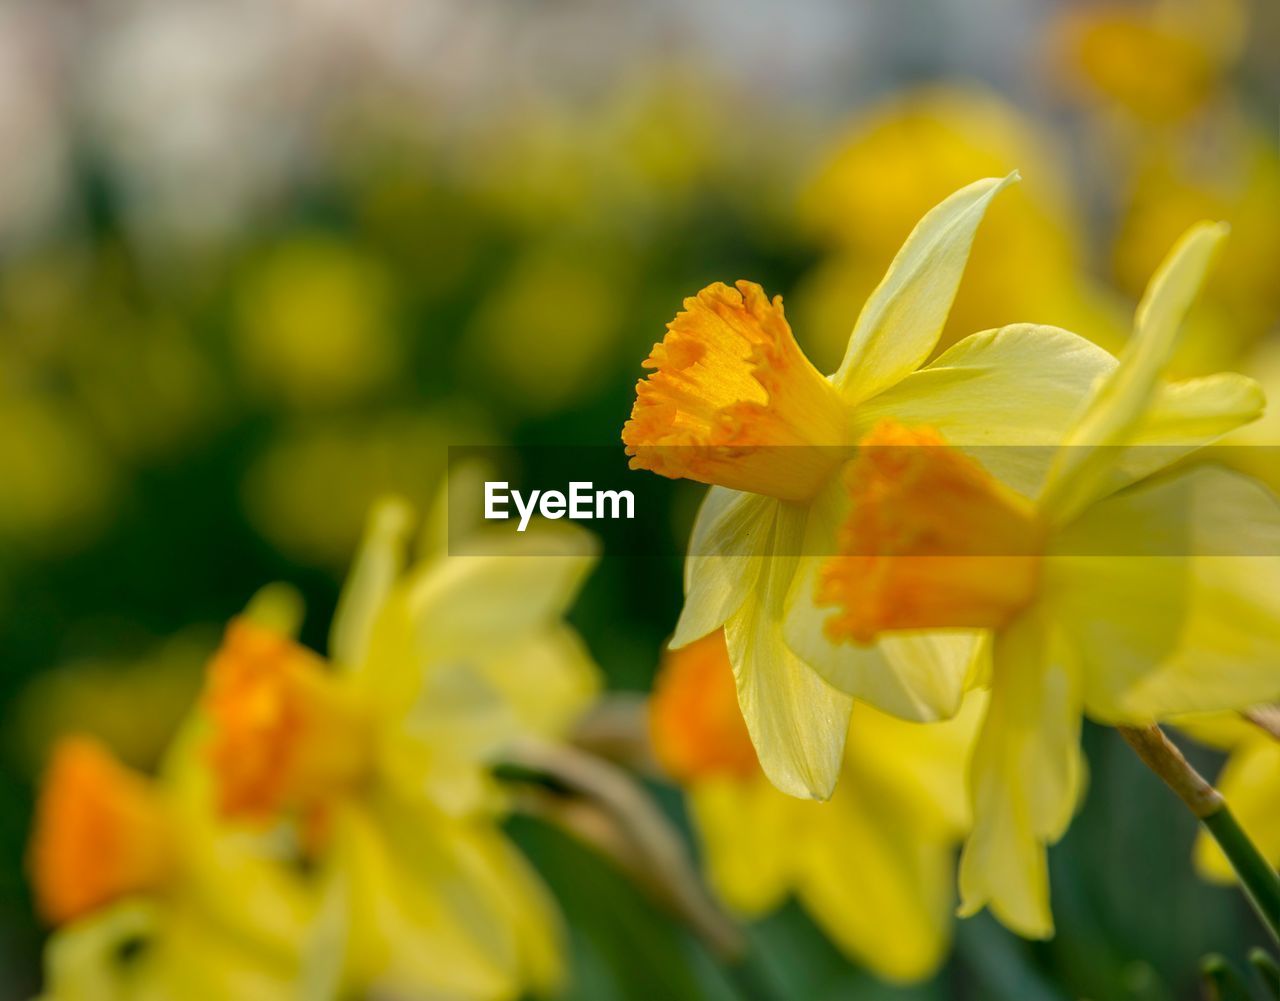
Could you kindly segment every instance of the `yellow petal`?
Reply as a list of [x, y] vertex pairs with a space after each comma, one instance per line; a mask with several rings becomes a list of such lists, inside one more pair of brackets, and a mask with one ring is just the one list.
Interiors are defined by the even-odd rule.
[[1219, 373], [1214, 375], [1167, 384], [1160, 387], [1131, 438], [1134, 445], [1189, 449], [1205, 444], [1261, 416], [1267, 402], [1260, 384], [1249, 377], [1234, 373]]
[[801, 860], [796, 852], [788, 850], [798, 830], [797, 800], [787, 797], [758, 775], [753, 779], [713, 779], [696, 783], [690, 792], [689, 804], [701, 840], [708, 877], [714, 890], [729, 907], [746, 916], [760, 916], [779, 906], [793, 885], [795, 870]]
[[1199, 743], [1218, 750], [1229, 751], [1260, 736], [1260, 730], [1237, 711], [1181, 715], [1169, 720], [1182, 732], [1190, 736]]
[[769, 546], [773, 555], [765, 562], [759, 583], [742, 607], [725, 624], [726, 640], [736, 679], [740, 706], [763, 770], [776, 787], [796, 797], [823, 799], [830, 797], [837, 778], [852, 706], [852, 698], [828, 685], [819, 674], [791, 653], [783, 638], [783, 607], [797, 564], [805, 528], [805, 508], [780, 504], [769, 530]]
[[986, 713], [988, 695], [984, 690], [967, 693], [960, 711], [950, 720], [929, 724], [903, 721], [859, 702], [855, 705], [846, 752], [846, 777], [850, 796], [860, 797], [873, 780], [882, 783], [904, 817], [910, 816], [908, 828], [958, 838], [968, 831], [971, 824], [971, 810], [966, 785], [966, 778], [977, 733]]
[[809, 513], [804, 542], [784, 609], [783, 634], [789, 649], [837, 689], [902, 719], [925, 721], [950, 718], [959, 707], [965, 679], [979, 653], [980, 634], [959, 631], [912, 634], [902, 633], [884, 637], [873, 646], [863, 647], [846, 642], [832, 642], [824, 626], [832, 611], [815, 603], [818, 576], [828, 554], [835, 552], [837, 529], [844, 517], [846, 493], [837, 477], [815, 498]]
[[[552, 621], [567, 610], [596, 561], [599, 546], [590, 534], [566, 525], [532, 527], [522, 535], [485, 540], [483, 551], [476, 554], [461, 553], [429, 563], [411, 582], [408, 600], [419, 641], [429, 650], [440, 656], [459, 649], [471, 651], [484, 644], [504, 644], [524, 631]], [[500, 621], [502, 629], [493, 628]]]
[[1058, 445], [1096, 381], [1115, 368], [1115, 360], [1106, 352], [1075, 334], [1047, 325], [1019, 324], [968, 336], [925, 367], [861, 406], [856, 413], [855, 430], [860, 438], [887, 417], [912, 427], [922, 425], [936, 428], [950, 445], [969, 451], [993, 475], [1025, 496], [1037, 493]]
[[[54, 934], [47, 947], [45, 959], [46, 997], [50, 1001], [163, 1001], [174, 998], [192, 1001], [220, 1001], [227, 998], [266, 1001], [297, 994], [300, 979], [297, 965], [277, 962], [269, 952], [259, 951], [252, 942], [208, 921], [206, 916], [180, 898], [160, 902], [137, 899], [124, 902]], [[143, 949], [130, 959], [122, 959], [122, 954], [130, 944], [142, 943]]]
[[1113, 373], [1099, 385], [1060, 448], [1041, 494], [1041, 506], [1049, 517], [1063, 524], [1092, 501], [1105, 494], [1123, 445], [1129, 444], [1142, 424], [1175, 351], [1182, 322], [1226, 236], [1228, 228], [1223, 224], [1200, 223], [1192, 227], [1171, 251], [1153, 277], [1136, 312], [1134, 334]]
[[882, 977], [899, 982], [920, 980], [932, 974], [942, 962], [950, 941], [953, 867], [950, 839], [911, 829], [902, 817], [873, 796], [840, 796], [806, 819], [814, 828], [805, 840], [798, 895], [817, 923], [837, 945]]
[[1168, 467], [1189, 453], [1260, 417], [1265, 407], [1265, 396], [1260, 386], [1252, 379], [1235, 373], [1219, 373], [1210, 376], [1166, 384], [1158, 387], [1143, 418], [1130, 435], [1131, 446], [1111, 448], [1110, 470], [1100, 471], [1092, 495], [1103, 497]]
[[344, 983], [358, 993], [371, 992], [418, 996], [517, 997], [523, 985], [522, 949], [499, 873], [495, 873], [481, 833], [469, 825], [404, 805], [383, 804], [376, 816], [354, 808], [345, 810], [335, 822], [332, 862], [335, 877], [346, 883], [348, 914]]
[[1046, 846], [1062, 835], [1076, 806], [1081, 786], [1081, 758], [1079, 748], [1080, 711], [1074, 671], [1061, 641], [1052, 637], [1033, 611], [1000, 634], [993, 655], [993, 679], [990, 705], [978, 739], [971, 772], [974, 826], [963, 852], [960, 871], [961, 913], [969, 916], [986, 905], [1010, 928], [1028, 938], [1046, 938], [1054, 932], [1049, 900]]
[[864, 647], [845, 642], [833, 643], [827, 636], [823, 625], [832, 613], [830, 608], [817, 608], [812, 599], [820, 559], [809, 560], [803, 574], [798, 574], [783, 630], [789, 648], [833, 687], [900, 719], [925, 722], [951, 718], [957, 711], [975, 660], [981, 656], [983, 636], [979, 633], [948, 631], [886, 634], [873, 645]]
[[[1280, 658], [1280, 505], [1267, 490], [1248, 478], [1220, 469], [1201, 467], [1151, 486], [1129, 491], [1098, 503], [1060, 536], [1054, 547], [1087, 555], [1054, 556], [1047, 561], [1045, 586], [1064, 625], [1079, 646], [1084, 667], [1083, 697], [1090, 713], [1103, 720], [1141, 722], [1174, 714], [1238, 708], [1280, 697], [1280, 679], [1274, 666]], [[1089, 554], [1154, 553], [1166, 555], [1093, 555]]]
[[577, 632], [567, 625], [555, 623], [488, 657], [476, 660], [475, 668], [513, 709], [522, 729], [536, 735], [550, 738], [563, 736], [580, 715], [594, 702], [602, 686], [601, 672]]
[[45, 997], [53, 1001], [112, 1001], [127, 989], [127, 974], [120, 970], [116, 961], [120, 947], [127, 941], [152, 937], [162, 916], [152, 902], [135, 899], [116, 904], [91, 917], [68, 926], [52, 935], [45, 949]]
[[359, 552], [345, 582], [332, 623], [330, 638], [330, 656], [341, 669], [355, 670], [363, 666], [375, 620], [394, 583], [404, 568], [407, 543], [412, 524], [412, 511], [407, 504], [396, 499], [385, 499], [371, 512]]
[[778, 501], [766, 496], [712, 487], [704, 498], [693, 527], [684, 569], [685, 601], [671, 643], [672, 648], [682, 647], [720, 628], [741, 606], [754, 588], [762, 567], [761, 555], [768, 540], [768, 527], [776, 516]]
[[[1265, 734], [1234, 751], [1216, 783], [1236, 818], [1263, 855], [1274, 866], [1280, 864], [1280, 743]], [[1197, 868], [1207, 878], [1217, 882], [1233, 882], [1236, 876], [1222, 851], [1207, 833], [1202, 831], [1196, 844], [1195, 855]]]
[[1015, 172], [1002, 179], [987, 178], [960, 189], [927, 213], [914, 229], [859, 315], [842, 364], [831, 380], [850, 403], [862, 402], [889, 388], [920, 366], [936, 347], [960, 281], [978, 225], [994, 195], [1018, 178]]

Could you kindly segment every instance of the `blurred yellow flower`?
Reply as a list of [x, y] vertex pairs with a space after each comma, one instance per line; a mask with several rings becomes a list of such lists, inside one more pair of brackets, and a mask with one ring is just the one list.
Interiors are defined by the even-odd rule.
[[1182, 120], [1199, 110], [1216, 94], [1224, 74], [1239, 53], [1246, 29], [1246, 12], [1239, 0], [1214, 0], [1208, 4], [1196, 0], [1144, 0], [1138, 3], [1094, 2], [1065, 7], [1049, 28], [1053, 52], [1072, 84], [1085, 97], [1124, 110], [1142, 120], [1159, 123]]
[[402, 353], [395, 329], [390, 282], [375, 260], [357, 248], [329, 236], [296, 235], [271, 249], [248, 275], [239, 296], [237, 322], [233, 330], [233, 346], [250, 385], [270, 400], [299, 408], [349, 402], [388, 384], [395, 377]]
[[591, 538], [575, 531], [531, 530], [514, 542], [494, 542], [487, 555], [435, 556], [405, 569], [411, 515], [401, 503], [388, 501], [377, 509], [334, 618], [328, 661], [252, 617], [232, 623], [211, 668], [203, 706], [213, 725], [208, 758], [224, 818], [260, 826], [288, 823], [319, 872], [318, 922], [306, 951], [307, 967], [317, 979], [331, 973], [343, 990], [485, 999], [516, 998], [527, 989], [548, 990], [560, 976], [558, 916], [539, 881], [497, 827], [504, 802], [488, 770], [506, 743], [523, 735], [558, 736], [596, 695], [598, 674], [581, 643], [561, 618], [594, 560]]
[[1061, 166], [1066, 157], [1051, 135], [997, 94], [974, 86], [927, 86], [897, 93], [867, 109], [827, 155], [804, 192], [801, 207], [805, 226], [831, 246], [828, 257], [802, 281], [793, 299], [796, 317], [807, 336], [805, 346], [821, 364], [837, 362], [848, 335], [848, 317], [856, 313], [913, 225], [930, 207], [975, 176], [1001, 176], [1017, 168], [1027, 178], [991, 206], [973, 243], [965, 275], [935, 350], [945, 349], [967, 334], [1016, 322], [1052, 323], [1078, 332], [1109, 349], [1121, 341], [1125, 320], [1103, 290], [1087, 274], [1084, 239], [1075, 221], [1079, 216]]
[[[827, 798], [837, 779], [854, 695], [906, 718], [935, 719], [956, 713], [976, 649], [971, 640], [895, 639], [858, 654], [826, 641], [813, 600], [816, 561], [801, 554], [830, 551], [843, 500], [836, 469], [852, 455], [854, 442], [885, 415], [930, 421], [955, 442], [1046, 446], [1057, 442], [1108, 356], [1087, 342], [1059, 329], [1017, 326], [969, 337], [923, 369], [939, 338], [979, 223], [993, 197], [1014, 179], [979, 181], [953, 194], [924, 216], [863, 308], [838, 371], [827, 379], [800, 353], [779, 303], [752, 284], [716, 285], [689, 299], [645, 364], [655, 372], [639, 384], [632, 417], [622, 432], [633, 466], [715, 484], [697, 516], [686, 565], [685, 604], [672, 643], [678, 648], [724, 626], [743, 713], [765, 773], [781, 790], [800, 797]], [[793, 652], [784, 638], [784, 621], [798, 618], [796, 633], [806, 638]]]
[[146, 779], [117, 763], [101, 745], [88, 738], [67, 738], [55, 748], [43, 785], [31, 851], [33, 886], [39, 911], [51, 925], [69, 923], [123, 897], [156, 891], [172, 874], [175, 845], [160, 794], [151, 788]]
[[963, 779], [984, 696], [975, 692], [955, 721], [927, 725], [902, 722], [862, 704], [855, 705], [841, 769], [842, 784], [829, 803], [804, 802], [776, 791], [760, 770], [738, 706], [723, 633], [718, 631], [665, 656], [649, 707], [654, 750], [665, 770], [685, 788], [713, 888], [731, 908], [750, 917], [768, 913], [793, 892], [821, 928], [846, 954], [882, 977], [897, 981], [920, 980], [934, 973], [945, 957], [951, 938], [955, 847], [969, 824]]
[[[1225, 234], [1224, 227], [1203, 224], [1189, 231], [1154, 277], [1136, 316], [1134, 337], [1117, 366], [1104, 368], [1089, 399], [1058, 448], [1034, 502], [1009, 489], [931, 430], [909, 430], [887, 422], [863, 439], [865, 448], [846, 472], [853, 508], [840, 533], [841, 555], [827, 562], [819, 578], [819, 600], [841, 608], [826, 624], [830, 634], [862, 643], [892, 630], [985, 630], [993, 634], [989, 680], [992, 697], [979, 734], [971, 777], [974, 825], [962, 858], [960, 881], [965, 915], [989, 903], [1001, 921], [1030, 938], [1052, 934], [1045, 847], [1064, 834], [1082, 789], [1079, 732], [1082, 712], [1104, 723], [1145, 724], [1170, 714], [1241, 707], [1280, 695], [1280, 560], [1266, 547], [1280, 526], [1280, 504], [1257, 483], [1224, 470], [1202, 468], [1116, 494], [1117, 490], [1260, 414], [1263, 397], [1253, 381], [1230, 373], [1171, 385], [1163, 382], [1183, 319]], [[1165, 447], [1150, 449], [1153, 432]]]
[[468, 329], [464, 341], [469, 362], [483, 375], [483, 385], [499, 390], [502, 405], [524, 413], [541, 415], [559, 410], [599, 389], [601, 367], [608, 364], [618, 332], [625, 301], [620, 278], [596, 256], [546, 249], [528, 254], [516, 264], [512, 272], [492, 289]]
[[297, 942], [307, 917], [301, 889], [284, 873], [245, 850], [245, 846], [216, 828], [204, 774], [192, 752], [193, 732], [178, 741], [157, 783], [123, 766], [92, 738], [68, 737], [54, 749], [38, 802], [29, 859], [37, 906], [42, 916], [57, 927], [47, 947], [45, 997], [62, 1001], [182, 997], [202, 1001], [235, 997], [268, 1001], [291, 994], [299, 982]]
[[[1136, 165], [1112, 250], [1112, 267], [1118, 286], [1135, 297], [1166, 247], [1188, 226], [1200, 218], [1220, 218], [1231, 226], [1232, 237], [1223, 253], [1222, 263], [1208, 282], [1203, 301], [1189, 314], [1189, 334], [1176, 361], [1178, 370], [1190, 376], [1239, 362], [1252, 346], [1280, 326], [1280, 284], [1275, 281], [1274, 261], [1280, 258], [1280, 153], [1272, 129], [1255, 129], [1229, 116], [1219, 119], [1206, 134], [1192, 134], [1179, 143], [1149, 148]], [[1211, 144], [1212, 156], [1205, 155], [1205, 143]]]

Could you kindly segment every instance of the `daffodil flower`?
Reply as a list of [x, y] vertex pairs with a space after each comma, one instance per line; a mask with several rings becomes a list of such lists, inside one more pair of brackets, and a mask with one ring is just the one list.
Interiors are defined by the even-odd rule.
[[29, 859], [38, 910], [56, 929], [47, 946], [45, 997], [55, 1001], [133, 1001], [172, 998], [215, 1001], [231, 997], [268, 1001], [292, 994], [300, 984], [298, 940], [306, 926], [308, 911], [301, 887], [217, 825], [208, 785], [189, 729], [178, 741], [157, 781], [124, 767], [95, 739], [66, 737], [56, 747], [42, 783]]
[[339, 989], [470, 999], [505, 999], [551, 988], [560, 976], [559, 918], [542, 884], [497, 826], [505, 803], [489, 769], [506, 741], [524, 735], [555, 737], [595, 698], [597, 670], [562, 615], [593, 562], [593, 541], [578, 531], [531, 530], [503, 551], [491, 545], [484, 555], [436, 556], [405, 568], [411, 518], [402, 504], [390, 503], [377, 510], [334, 619], [328, 660], [251, 617], [233, 621], [211, 666], [203, 706], [213, 725], [209, 756], [224, 819], [293, 830], [302, 855], [318, 869], [319, 901], [305, 966], [317, 995]]
[[725, 904], [746, 917], [769, 913], [793, 893], [829, 937], [849, 956], [887, 980], [912, 981], [930, 976], [942, 962], [950, 943], [954, 892], [954, 850], [969, 825], [963, 778], [985, 695], [973, 692], [957, 719], [937, 724], [905, 723], [861, 703], [855, 706], [841, 770], [842, 784], [826, 805], [796, 799], [776, 790], [761, 771], [739, 709], [723, 633], [719, 630], [685, 647], [667, 653], [651, 699], [650, 724], [654, 751], [665, 771], [685, 789], [711, 883]]
[[[805, 358], [786, 323], [781, 303], [750, 283], [711, 286], [689, 299], [645, 364], [655, 372], [637, 386], [637, 400], [622, 435], [634, 467], [713, 484], [694, 524], [685, 571], [685, 603], [671, 645], [681, 647], [724, 626], [740, 704], [763, 770], [777, 787], [797, 797], [827, 798], [837, 779], [854, 696], [902, 718], [924, 721], [950, 717], [958, 711], [966, 683], [982, 660], [974, 636], [891, 636], [862, 649], [830, 642], [813, 599], [820, 554], [828, 554], [847, 503], [837, 475], [861, 437], [885, 418], [932, 425], [956, 445], [1037, 446], [994, 450], [1001, 478], [1028, 493], [1046, 474], [1040, 457], [1059, 442], [1093, 383], [1115, 364], [1111, 356], [1076, 335], [1050, 327], [1018, 325], [968, 336], [928, 365], [958, 286], [975, 231], [991, 199], [1017, 176], [976, 182], [946, 199], [921, 220], [860, 313], [839, 371], [825, 378]], [[1186, 435], [1178, 411], [1156, 433]], [[1201, 386], [1186, 391], [1184, 411], [1203, 403]]]
[[[1106, 724], [1147, 724], [1171, 714], [1243, 707], [1280, 694], [1280, 559], [1280, 506], [1263, 487], [1240, 475], [1204, 466], [1117, 493], [1117, 489], [1261, 413], [1262, 397], [1253, 381], [1231, 374], [1161, 385], [1183, 318], [1226, 231], [1204, 223], [1183, 237], [1154, 277], [1136, 315], [1135, 335], [1118, 364], [1101, 380], [1065, 437], [1034, 500], [1008, 487], [932, 429], [887, 422], [871, 432], [847, 475], [851, 512], [840, 533], [841, 553], [824, 565], [818, 581], [819, 602], [840, 606], [826, 624], [829, 634], [858, 644], [897, 631], [977, 629], [992, 637], [989, 705], [978, 740], [970, 778], [975, 820], [961, 864], [962, 912], [969, 915], [988, 903], [1004, 922], [1027, 937], [1051, 935], [1045, 846], [1063, 835], [1081, 792], [1080, 724], [1083, 712]], [[1155, 437], [1168, 447], [1143, 447]]]

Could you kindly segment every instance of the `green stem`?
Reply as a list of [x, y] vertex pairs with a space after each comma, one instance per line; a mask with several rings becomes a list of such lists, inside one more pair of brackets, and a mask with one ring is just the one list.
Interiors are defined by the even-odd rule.
[[1280, 878], [1237, 822], [1225, 802], [1218, 810], [1200, 819], [1229, 859], [1246, 894], [1277, 942], [1280, 943]]
[[1117, 729], [1138, 755], [1183, 801], [1216, 841], [1230, 862], [1247, 897], [1276, 941], [1280, 943], [1280, 877], [1238, 824], [1220, 793], [1197, 772], [1157, 725], [1143, 727], [1121, 726]]

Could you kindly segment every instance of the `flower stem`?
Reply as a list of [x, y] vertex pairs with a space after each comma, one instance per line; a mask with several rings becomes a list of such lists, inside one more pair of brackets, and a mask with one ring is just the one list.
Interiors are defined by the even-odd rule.
[[1158, 726], [1153, 724], [1145, 727], [1117, 727], [1120, 733], [1146, 765], [1152, 769], [1182, 800], [1205, 827], [1227, 856], [1249, 900], [1276, 941], [1280, 943], [1280, 878], [1237, 822], [1220, 793], [1197, 772]]
[[773, 1001], [778, 995], [772, 979], [744, 932], [721, 910], [701, 881], [681, 837], [643, 788], [619, 767], [571, 746], [526, 739], [511, 743], [503, 752], [506, 764], [552, 779], [570, 797], [533, 793], [518, 800], [525, 810], [553, 821], [612, 858], [640, 884], [684, 922], [718, 962], [726, 977], [745, 1001]]

